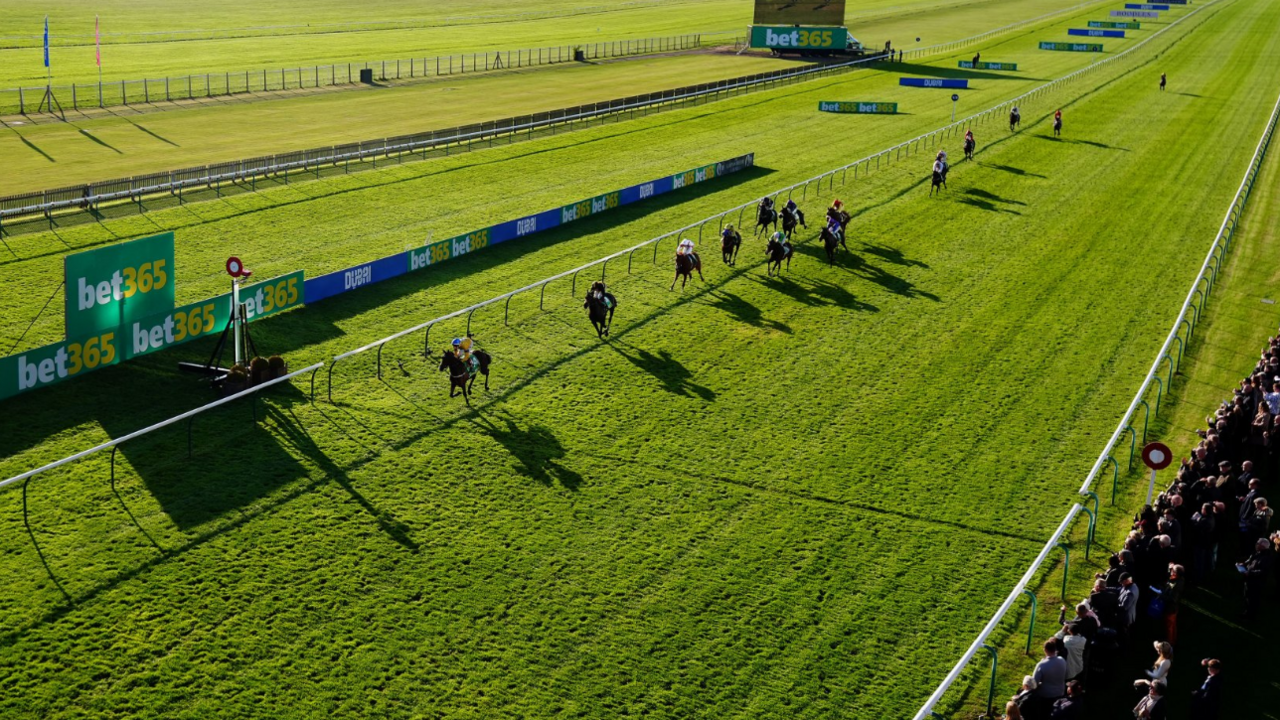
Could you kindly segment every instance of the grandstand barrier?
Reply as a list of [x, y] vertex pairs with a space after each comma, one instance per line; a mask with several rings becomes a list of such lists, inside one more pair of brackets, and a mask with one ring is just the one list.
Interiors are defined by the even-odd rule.
[[899, 86], [914, 87], [959, 89], [968, 89], [968, 79], [936, 78], [899, 78]]
[[[1092, 487], [1098, 476], [1110, 465], [1113, 472], [1112, 506], [1114, 505], [1119, 464], [1112, 454], [1120, 440], [1127, 435], [1137, 440], [1134, 418], [1139, 406], [1149, 408], [1146, 398], [1154, 382], [1158, 392], [1164, 384], [1160, 374], [1167, 363], [1169, 383], [1180, 364], [1185, 343], [1189, 342], [1210, 290], [1215, 283], [1224, 257], [1261, 169], [1280, 118], [1280, 98], [1278, 98], [1268, 119], [1245, 174], [1167, 338], [1129, 406], [1087, 476], [1077, 494], [1093, 502], [1093, 512], [1079, 502], [1074, 504], [1046, 547], [1058, 542], [1065, 549], [1064, 532], [1083, 510], [1088, 516], [1090, 523], [1086, 539], [1086, 554], [1093, 541], [1100, 502]], [[934, 709], [978, 652], [985, 649], [995, 658], [995, 650], [987, 642], [992, 632], [1007, 615], [1019, 595], [1028, 593], [1027, 582], [1044, 563], [1047, 553], [1043, 551], [957, 663], [915, 716], [914, 720], [945, 717]], [[1061, 598], [1065, 601], [1068, 574], [1064, 568]], [[1179, 344], [1176, 359], [1172, 352], [1175, 340]], [[988, 696], [989, 714], [992, 695]]]
[[958, 60], [958, 67], [964, 69], [971, 69], [1001, 71], [1018, 71], [1017, 63], [997, 62], [985, 62], [981, 61], [975, 64], [973, 61]]
[[1108, 28], [1113, 29], [1136, 30], [1141, 29], [1141, 24], [1137, 22], [1109, 21], [1089, 21], [1086, 25], [1090, 28]]
[[1159, 13], [1154, 11], [1122, 10], [1114, 10], [1109, 13], [1111, 17], [1121, 17], [1147, 19], [1159, 19]]
[[1073, 29], [1067, 31], [1068, 35], [1107, 38], [1125, 38], [1126, 30], [1098, 29]]
[[[532, 115], [437, 131], [287, 153], [206, 166], [200, 166], [9, 196], [0, 198], [0, 238], [4, 237], [6, 218], [44, 218], [53, 226], [55, 212], [98, 211], [103, 203], [134, 202], [144, 212], [143, 198], [155, 196], [176, 196], [181, 204], [184, 191], [213, 190], [220, 194], [224, 185], [238, 186], [248, 181], [255, 190], [257, 179], [282, 178], [287, 184], [291, 171], [319, 175], [322, 167], [340, 167], [349, 172], [351, 162], [371, 161], [375, 169], [379, 158], [402, 160], [433, 151], [451, 152], [469, 150], [477, 143], [492, 143], [498, 138], [532, 137], [534, 132], [566, 126], [629, 113], [641, 112], [733, 96], [775, 83], [797, 82], [855, 69], [881, 58], [876, 56], [813, 68], [789, 69]], [[906, 51], [905, 58], [944, 53], [1067, 13], [1101, 4], [1106, 0], [1094, 0], [955, 41]]]

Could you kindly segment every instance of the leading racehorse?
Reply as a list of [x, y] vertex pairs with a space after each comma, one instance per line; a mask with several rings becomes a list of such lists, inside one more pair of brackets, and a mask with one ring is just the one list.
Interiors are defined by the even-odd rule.
[[791, 254], [790, 244], [786, 242], [786, 237], [776, 232], [770, 239], [766, 247], [767, 265], [767, 276], [781, 275], [782, 265], [785, 260], [788, 271]]
[[[455, 397], [457, 390], [461, 389], [462, 395], [468, 406], [470, 405], [469, 398], [471, 386], [473, 386], [476, 376], [472, 374], [470, 367], [450, 349], [445, 349], [439, 368], [439, 370], [450, 372], [450, 398]], [[475, 350], [473, 355], [478, 362], [479, 374], [483, 374], [485, 378], [485, 390], [488, 391], [489, 371], [491, 356], [482, 350]]]

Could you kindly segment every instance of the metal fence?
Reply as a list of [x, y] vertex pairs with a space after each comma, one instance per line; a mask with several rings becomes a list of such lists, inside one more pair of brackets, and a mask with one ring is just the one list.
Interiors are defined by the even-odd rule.
[[[52, 86], [52, 92], [65, 109], [99, 108], [180, 101], [248, 93], [281, 91], [358, 84], [362, 70], [371, 70], [376, 81], [423, 78], [551, 65], [555, 64], [696, 49], [713, 35], [691, 34], [677, 36], [634, 39], [515, 50], [498, 50], [442, 56], [407, 58], [315, 66], [208, 73], [174, 77], [97, 82]], [[25, 114], [38, 111], [45, 95], [46, 86], [0, 89], [0, 114]]]

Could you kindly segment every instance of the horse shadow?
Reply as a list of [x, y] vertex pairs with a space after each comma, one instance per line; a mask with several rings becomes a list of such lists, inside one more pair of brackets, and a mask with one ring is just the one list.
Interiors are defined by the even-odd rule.
[[763, 312], [757, 307], [738, 295], [721, 290], [711, 290], [713, 300], [709, 305], [729, 314], [736, 320], [754, 327], [767, 329], [787, 334], [793, 333], [790, 327], [786, 324], [764, 318]]
[[518, 423], [509, 417], [500, 418], [505, 428], [482, 416], [477, 416], [472, 422], [507, 451], [517, 462], [516, 472], [549, 488], [556, 480], [566, 489], [576, 491], [585, 480], [582, 476], [558, 462], [569, 454], [556, 435], [552, 429], [544, 425], [532, 424], [522, 428]]
[[[786, 296], [796, 302], [815, 307], [820, 306], [835, 306], [865, 312], [879, 312], [878, 307], [859, 300], [845, 288], [829, 281], [821, 280], [812, 280], [808, 286], [804, 285], [785, 277], [776, 277], [767, 279], [754, 278], [755, 281]], [[825, 266], [827, 262], [824, 249], [809, 245], [798, 247], [797, 252], [812, 256]], [[865, 264], [854, 254], [853, 269]]]
[[1046, 176], [1042, 175], [1015, 167], [1007, 165], [991, 163], [987, 163], [979, 161], [977, 165], [1021, 176], [1038, 178], [1046, 180]]
[[864, 242], [861, 248], [864, 252], [896, 265], [905, 266], [911, 266], [929, 269], [929, 265], [921, 261], [906, 258], [902, 251], [897, 249], [881, 245], [872, 245]]
[[[698, 385], [692, 381], [693, 373], [677, 360], [666, 350], [660, 350], [657, 354], [629, 345], [624, 342], [615, 342], [606, 346], [660, 382], [667, 391], [677, 395], [688, 397], [696, 396], [707, 402], [715, 400], [718, 394], [709, 388]], [[630, 352], [622, 348], [627, 347]]]
[[964, 192], [970, 197], [959, 197], [960, 202], [991, 212], [1001, 213], [1002, 212], [1017, 215], [1023, 215], [1019, 211], [997, 205], [997, 203], [1023, 206], [1027, 203], [1005, 198], [981, 189], [971, 188]]
[[1080, 139], [1069, 139], [1058, 136], [1037, 135], [1033, 135], [1033, 137], [1053, 142], [1087, 145], [1104, 149], [1108, 149], [1129, 152], [1129, 148], [1118, 147], [1095, 141]]
[[882, 287], [892, 293], [909, 298], [923, 298], [938, 302], [942, 301], [937, 295], [920, 289], [910, 281], [892, 274], [883, 269], [865, 262], [855, 272], [861, 277]]

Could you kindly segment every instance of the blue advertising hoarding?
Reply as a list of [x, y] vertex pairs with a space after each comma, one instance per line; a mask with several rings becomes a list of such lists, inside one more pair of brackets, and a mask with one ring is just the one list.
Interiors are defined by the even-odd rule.
[[899, 78], [900, 86], [934, 88], [963, 89], [968, 89], [968, 79], [926, 78]]

